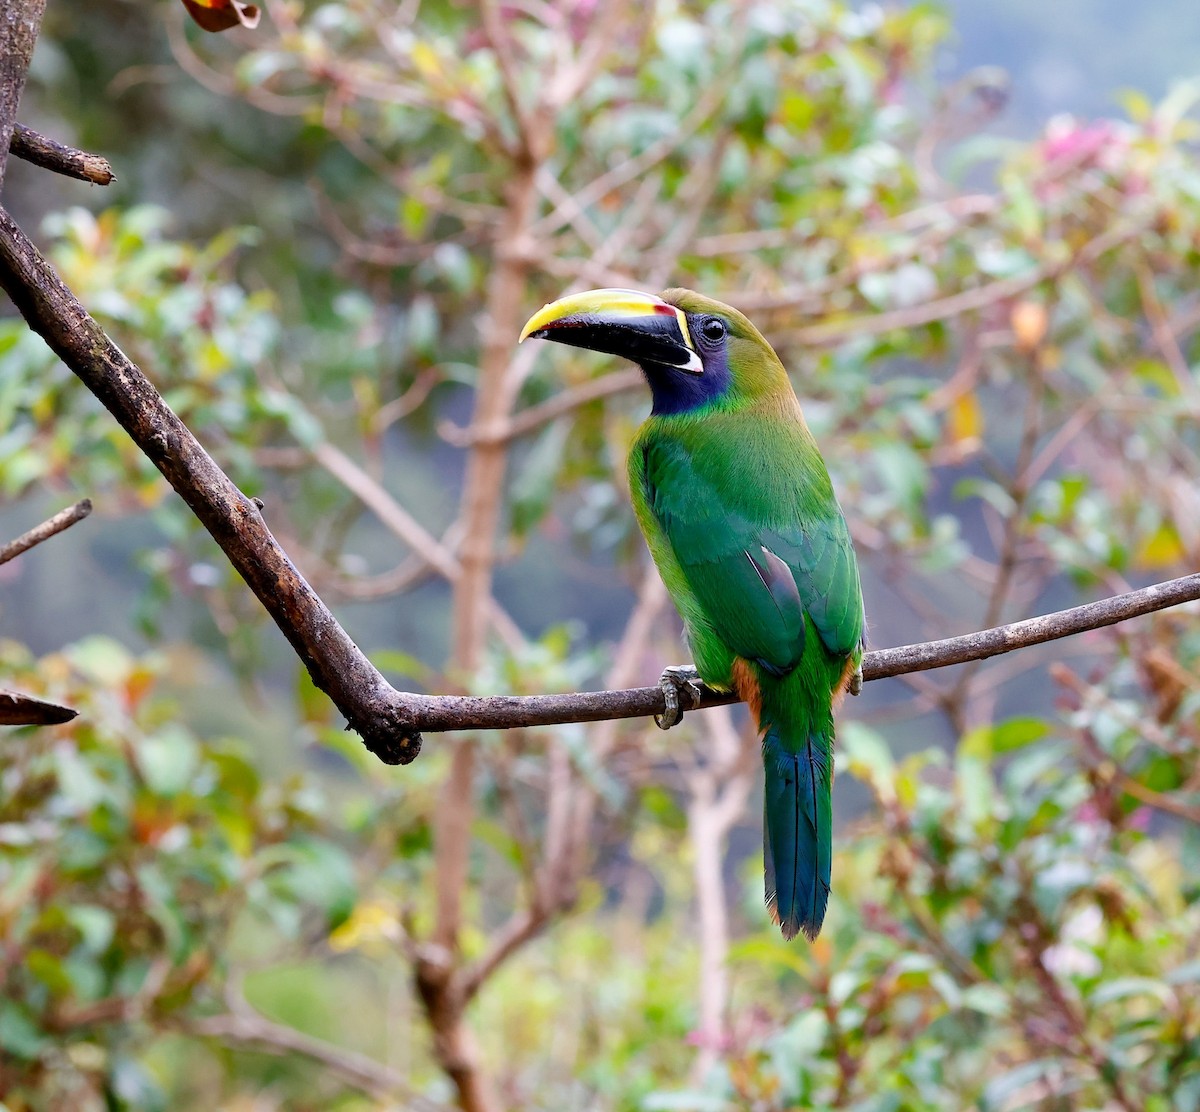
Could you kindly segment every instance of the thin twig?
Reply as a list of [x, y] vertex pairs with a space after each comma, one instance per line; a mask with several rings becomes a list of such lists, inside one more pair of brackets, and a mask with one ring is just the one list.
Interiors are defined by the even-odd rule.
[[486, 981], [507, 959], [540, 933], [549, 920], [553, 910], [536, 902], [514, 913], [507, 923], [491, 934], [487, 951], [476, 961], [460, 968], [458, 986], [463, 1003], [468, 1002], [475, 996]]
[[864, 679], [877, 679], [983, 659], [1018, 649], [1109, 626], [1139, 616], [1200, 599], [1200, 572], [1072, 608], [957, 637], [871, 652], [864, 659]]
[[[1176, 605], [1200, 600], [1200, 572], [1084, 605], [952, 638], [868, 652], [863, 663], [864, 680], [873, 680], [985, 659], [1018, 649], [1101, 628]], [[662, 692], [658, 686], [632, 689], [528, 696], [408, 696], [413, 702], [414, 726], [427, 731], [454, 729], [489, 729], [650, 716], [665, 710]], [[704, 687], [694, 709], [737, 702], [735, 694]]]
[[693, 850], [693, 872], [696, 894], [695, 928], [699, 951], [698, 1020], [699, 1051], [693, 1066], [693, 1076], [702, 1082], [717, 1061], [726, 1041], [726, 1017], [729, 993], [729, 925], [724, 869], [729, 831], [743, 815], [751, 791], [758, 778], [752, 757], [758, 750], [757, 739], [751, 731], [740, 737], [728, 709], [722, 708], [709, 716], [705, 764], [684, 773], [690, 794], [687, 811], [689, 836]]
[[0, 565], [5, 564], [21, 554], [87, 517], [92, 511], [91, 499], [84, 499], [70, 507], [60, 511], [47, 520], [0, 548]]
[[501, 78], [501, 87], [504, 99], [518, 134], [518, 148], [512, 151], [505, 142], [506, 153], [516, 160], [522, 160], [533, 166], [538, 160], [536, 150], [541, 143], [538, 123], [521, 100], [520, 79], [514, 41], [507, 25], [506, 16], [497, 0], [482, 0], [478, 7], [483, 34], [496, 62]]
[[461, 573], [461, 567], [455, 555], [447, 550], [438, 539], [423, 526], [359, 465], [337, 447], [327, 442], [321, 442], [311, 447], [312, 458], [329, 474], [337, 480], [376, 515], [380, 522], [441, 576], [453, 583]]
[[386, 571], [377, 573], [351, 573], [328, 561], [318, 553], [308, 550], [293, 538], [284, 537], [287, 545], [294, 554], [297, 564], [306, 569], [308, 578], [337, 599], [364, 601], [394, 596], [410, 590], [434, 574], [429, 565], [417, 555], [410, 554], [394, 567]]
[[371, 417], [370, 426], [372, 433], [377, 436], [387, 430], [391, 425], [415, 412], [426, 400], [433, 389], [443, 381], [444, 377], [442, 370], [435, 366], [422, 369], [413, 382], [403, 393], [383, 404], [379, 408]]
[[543, 402], [529, 407], [492, 427], [466, 428], [446, 422], [439, 426], [439, 435], [456, 447], [466, 447], [481, 443], [502, 443], [530, 433], [590, 402], [632, 390], [644, 381], [641, 372], [635, 368], [601, 376], [561, 392]]
[[21, 124], [15, 125], [9, 148], [10, 154], [39, 167], [79, 180], [103, 186], [117, 180], [107, 159], [57, 142]]
[[250, 1047], [272, 1055], [299, 1055], [319, 1064], [330, 1074], [352, 1087], [381, 1100], [401, 1096], [414, 1109], [442, 1112], [446, 1107], [413, 1091], [403, 1075], [361, 1054], [338, 1047], [267, 1019], [248, 1007], [244, 1009], [195, 1019], [181, 1025], [189, 1034], [219, 1040], [222, 1044]]

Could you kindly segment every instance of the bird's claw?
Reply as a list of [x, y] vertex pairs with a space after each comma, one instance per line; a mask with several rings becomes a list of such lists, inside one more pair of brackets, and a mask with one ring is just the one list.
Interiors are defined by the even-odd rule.
[[863, 674], [861, 662], [852, 674], [847, 687], [848, 692], [853, 696], [857, 696], [861, 693], [863, 686]]
[[680, 698], [681, 692], [687, 691], [687, 709], [691, 709], [697, 705], [700, 697], [700, 691], [698, 685], [699, 677], [695, 668], [688, 666], [672, 666], [665, 669], [660, 677], [659, 686], [664, 695], [665, 711], [654, 716], [655, 723], [660, 729], [667, 730], [678, 724], [682, 720], [684, 707], [681, 707]]

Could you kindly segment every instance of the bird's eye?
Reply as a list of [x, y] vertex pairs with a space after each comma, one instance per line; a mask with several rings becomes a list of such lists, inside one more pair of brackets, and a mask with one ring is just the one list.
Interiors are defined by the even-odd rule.
[[727, 332], [726, 325], [719, 318], [709, 317], [701, 325], [701, 332], [705, 339], [713, 342], [717, 342], [724, 338]]

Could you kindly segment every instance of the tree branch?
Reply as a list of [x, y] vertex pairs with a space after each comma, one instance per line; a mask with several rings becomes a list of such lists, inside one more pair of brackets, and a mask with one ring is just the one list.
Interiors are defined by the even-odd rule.
[[[982, 659], [1104, 627], [1173, 606], [1200, 600], [1200, 572], [1073, 608], [951, 638], [867, 652], [863, 664], [864, 681], [888, 678]], [[659, 715], [665, 710], [662, 692], [658, 686], [619, 690], [527, 696], [409, 696], [416, 728], [432, 732], [457, 729], [497, 729]], [[734, 694], [702, 686], [699, 701], [687, 709], [698, 709], [737, 702]]]
[[957, 637], [870, 652], [864, 660], [864, 679], [872, 680], [989, 658], [996, 655], [1109, 626], [1139, 616], [1200, 599], [1200, 573], [1193, 574], [1072, 608]]
[[447, 421], [439, 425], [438, 431], [444, 440], [457, 447], [467, 447], [482, 443], [503, 443], [537, 430], [547, 424], [591, 402], [636, 388], [644, 381], [642, 373], [636, 368], [603, 375], [562, 391], [547, 400], [529, 407], [491, 427], [462, 427]]
[[498, 929], [491, 937], [488, 950], [474, 962], [459, 969], [456, 987], [464, 1004], [473, 999], [483, 985], [502, 964], [528, 942], [537, 936], [549, 921], [554, 909], [536, 903], [515, 912], [505, 925]]
[[[192, 509], [287, 637], [320, 689], [326, 692], [372, 751], [388, 763], [408, 763], [419, 753], [421, 731], [494, 729], [651, 716], [665, 710], [659, 687], [530, 696], [440, 696], [398, 692], [384, 680], [296, 569], [270, 533], [256, 505], [240, 493], [144, 377], [90, 317], [4, 209], [0, 208], [0, 283], [33, 328], [111, 412]], [[1200, 573], [1059, 612], [949, 639], [871, 652], [864, 659], [864, 678], [870, 680], [963, 663], [1095, 629], [1200, 598]], [[733, 694], [704, 688], [697, 707], [736, 702]]]
[[105, 186], [116, 180], [110, 164], [105, 158], [59, 143], [21, 124], [16, 124], [9, 144], [9, 153], [40, 167], [82, 181]]
[[0, 565], [8, 562], [54, 535], [61, 532], [85, 518], [91, 513], [92, 505], [90, 499], [85, 499], [63, 510], [0, 548]]
[[10, 0], [0, 6], [0, 189], [2, 189], [7, 156], [16, 125], [16, 117], [29, 66], [38, 36], [46, 0]]
[[412, 1108], [430, 1112], [444, 1112], [445, 1106], [413, 1092], [404, 1076], [366, 1056], [311, 1037], [291, 1027], [273, 1022], [247, 1006], [237, 1010], [187, 1021], [181, 1024], [182, 1029], [196, 1036], [215, 1039], [225, 1044], [250, 1047], [271, 1055], [299, 1055], [318, 1063], [339, 1080], [380, 1100], [402, 1097]]
[[237, 489], [138, 369], [100, 328], [4, 209], [0, 208], [0, 283], [30, 325], [107, 408], [198, 517], [289, 640], [318, 687], [327, 693], [373, 752], [389, 763], [408, 763], [419, 753], [419, 731], [407, 714], [407, 699], [390, 687], [308, 585], [270, 533], [256, 504]]

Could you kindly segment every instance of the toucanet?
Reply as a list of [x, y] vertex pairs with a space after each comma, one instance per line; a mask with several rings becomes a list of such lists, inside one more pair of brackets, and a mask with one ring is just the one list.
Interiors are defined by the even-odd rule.
[[667, 669], [662, 680], [668, 711], [658, 722], [666, 728], [678, 721], [678, 686], [698, 677], [713, 688], [731, 689], [749, 705], [760, 730], [765, 774], [764, 859], [767, 908], [785, 936], [815, 938], [825, 917], [831, 878], [831, 798], [835, 710], [848, 689], [856, 693], [860, 684], [864, 619], [858, 567], [846, 524], [827, 471], [782, 363], [766, 340], [741, 312], [689, 290], [672, 288], [659, 297], [629, 290], [603, 289], [567, 296], [543, 308], [526, 323], [520, 339], [532, 336], [627, 358], [641, 367], [652, 393], [652, 412], [633, 441], [627, 466], [633, 507], [653, 558], [684, 623], [696, 669]]

